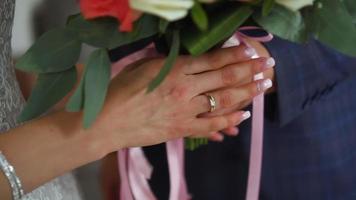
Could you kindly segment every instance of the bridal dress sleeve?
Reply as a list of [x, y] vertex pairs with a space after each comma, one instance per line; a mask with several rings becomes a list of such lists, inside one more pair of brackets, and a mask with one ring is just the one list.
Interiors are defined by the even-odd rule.
[[[25, 102], [21, 94], [18, 83], [17, 83], [11, 57], [11, 37], [15, 0], [2, 0], [0, 4], [0, 133], [4, 132], [16, 126], [16, 119], [22, 108]], [[81, 200], [80, 193], [74, 178], [71, 174], [67, 174], [58, 178], [57, 178], [26, 195], [22, 199], [29, 200], [47, 199], [52, 200]], [[44, 171], [47, 166], [43, 166]]]
[[331, 49], [314, 40], [312, 40], [306, 44], [295, 44], [276, 37], [270, 42], [265, 44], [271, 55], [275, 58], [277, 62], [275, 70], [277, 86], [278, 106], [278, 118], [281, 126], [285, 125], [295, 119], [311, 106], [323, 100], [324, 97], [328, 96], [335, 86], [351, 77], [356, 75], [356, 59], [346, 56]]

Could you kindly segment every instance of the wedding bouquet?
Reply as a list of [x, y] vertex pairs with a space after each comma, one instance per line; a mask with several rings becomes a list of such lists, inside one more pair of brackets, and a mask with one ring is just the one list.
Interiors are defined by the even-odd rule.
[[[356, 2], [351, 0], [239, 0], [141, 0], [80, 0], [81, 13], [69, 17], [66, 25], [49, 31], [40, 37], [32, 47], [18, 61], [16, 68], [39, 75], [37, 82], [19, 120], [24, 121], [37, 117], [45, 112], [59, 101], [74, 88], [77, 77], [76, 66], [81, 50], [82, 44], [87, 44], [96, 48], [89, 57], [85, 65], [85, 69], [79, 85], [67, 103], [66, 109], [73, 112], [84, 110], [83, 125], [88, 128], [96, 118], [103, 105], [110, 79], [111, 65], [108, 52], [113, 49], [132, 46], [135, 51], [140, 50], [153, 43], [157, 52], [167, 55], [166, 61], [157, 75], [148, 85], [147, 92], [152, 91], [161, 83], [169, 72], [178, 54], [188, 54], [196, 56], [215, 48], [219, 48], [226, 40], [243, 26], [258, 27], [277, 36], [293, 42], [303, 43], [313, 38], [345, 54], [356, 56], [356, 45], [349, 41], [356, 41]], [[130, 51], [127, 55], [134, 52]]]

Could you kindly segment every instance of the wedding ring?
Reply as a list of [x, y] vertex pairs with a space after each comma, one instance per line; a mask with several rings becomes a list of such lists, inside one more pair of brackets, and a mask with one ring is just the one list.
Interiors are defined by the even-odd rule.
[[211, 95], [207, 94], [204, 95], [207, 96], [210, 104], [210, 108], [209, 112], [214, 112], [212, 111], [216, 110], [216, 102], [215, 98]]

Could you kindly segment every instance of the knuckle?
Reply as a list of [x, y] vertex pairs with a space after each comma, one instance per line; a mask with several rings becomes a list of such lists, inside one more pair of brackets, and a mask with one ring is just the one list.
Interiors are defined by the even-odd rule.
[[208, 60], [208, 63], [211, 69], [216, 69], [220, 67], [221, 60], [222, 58], [220, 54], [219, 55], [218, 51], [214, 51], [216, 52], [209, 53], [205, 55], [207, 60]]
[[225, 108], [229, 107], [233, 105], [233, 101], [232, 96], [233, 96], [231, 90], [224, 90], [226, 91], [222, 91], [220, 96], [219, 99], [220, 104], [221, 108]]
[[[236, 122], [235, 121], [232, 117], [230, 117], [226, 119], [227, 123], [227, 127], [229, 127], [234, 126]], [[226, 128], [225, 126], [224, 128]]]
[[253, 71], [252, 70], [253, 75], [254, 75], [261, 72], [263, 70], [263, 66], [265, 62], [266, 59], [264, 58], [258, 58], [256, 59], [255, 59], [251, 61], [252, 63], [251, 62], [252, 67], [251, 67]]
[[176, 86], [175, 86], [170, 90], [169, 95], [170, 96], [174, 99], [179, 100], [181, 100], [187, 97], [187, 96], [189, 89], [187, 86], [183, 85], [178, 85]]
[[192, 58], [188, 64], [191, 68], [193, 66], [198, 69], [202, 68], [202, 66], [204, 66], [203, 68], [205, 68], [209, 70], [213, 70], [215, 69], [215, 65], [214, 61], [211, 60], [211, 53], [207, 53], [202, 55], [197, 58]]
[[259, 74], [259, 65], [253, 60], [248, 62], [247, 62], [245, 66], [247, 77], [250, 77], [251, 82], [252, 81], [255, 74], [256, 75], [258, 72]]
[[259, 89], [260, 91], [259, 87], [260, 87], [258, 83], [253, 83], [252, 86], [248, 87], [247, 90], [247, 96], [246, 94], [247, 99], [251, 99], [255, 97], [258, 93]]
[[226, 67], [221, 70], [221, 78], [224, 85], [231, 85], [237, 82], [237, 78], [238, 78], [233, 68], [231, 67]]
[[254, 60], [253, 61], [253, 68], [256, 74], [257, 73], [258, 73], [262, 71], [263, 66], [266, 61], [266, 59], [264, 58], [258, 58]]
[[211, 131], [219, 130], [220, 128], [221, 126], [222, 128], [223, 122], [224, 121], [217, 119], [213, 119], [213, 121], [212, 119], [209, 127]]

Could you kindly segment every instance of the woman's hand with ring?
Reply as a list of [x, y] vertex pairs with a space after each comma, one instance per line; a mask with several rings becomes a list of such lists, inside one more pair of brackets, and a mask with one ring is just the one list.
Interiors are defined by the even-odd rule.
[[191, 136], [202, 136], [209, 137], [213, 133], [239, 124], [246, 116], [246, 112], [238, 111], [216, 116], [202, 117], [204, 113], [210, 111], [211, 107], [209, 100], [204, 94], [208, 93], [217, 100], [216, 111], [223, 109], [241, 102], [246, 96], [250, 97], [257, 94], [266, 88], [267, 81], [254, 82], [241, 89], [231, 88], [237, 84], [247, 83], [252, 80], [242, 78], [244, 74], [259, 73], [269, 68], [269, 59], [263, 58], [251, 60], [251, 49], [244, 46], [238, 46], [214, 51], [195, 58], [188, 56], [181, 56], [177, 59], [174, 67], [161, 85], [152, 92], [147, 93], [147, 85], [157, 74], [165, 60], [158, 58], [142, 61], [132, 65], [119, 74], [111, 83], [104, 108], [90, 131], [102, 138], [106, 138], [105, 143], [109, 152], [126, 147], [151, 145], [177, 138]]

